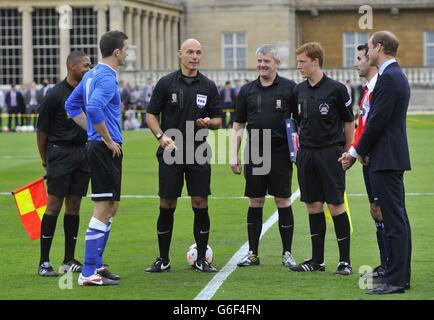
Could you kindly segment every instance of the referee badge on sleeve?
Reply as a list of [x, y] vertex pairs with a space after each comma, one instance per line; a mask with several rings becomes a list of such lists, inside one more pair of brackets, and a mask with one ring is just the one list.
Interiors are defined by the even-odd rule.
[[207, 96], [205, 95], [197, 94], [196, 103], [197, 101], [197, 107], [200, 109], [204, 107], [205, 107], [205, 106], [207, 102]]

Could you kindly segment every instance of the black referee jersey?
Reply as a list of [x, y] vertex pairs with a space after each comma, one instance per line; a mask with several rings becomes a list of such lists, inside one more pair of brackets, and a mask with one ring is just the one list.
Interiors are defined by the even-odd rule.
[[39, 112], [39, 116], [37, 124], [37, 128], [47, 133], [49, 143], [64, 143], [74, 145], [85, 145], [87, 140], [87, 132], [74, 122], [73, 119], [68, 116], [64, 107], [66, 101], [74, 89], [73, 87], [69, 85], [65, 77], [65, 79], [57, 84], [52, 88], [48, 92], [40, 106]]
[[314, 86], [310, 85], [308, 80], [302, 82], [297, 85], [294, 90], [298, 108], [299, 136], [300, 145], [309, 148], [320, 148], [345, 144], [344, 126], [344, 122], [350, 122], [354, 120], [351, 99], [344, 84], [329, 78], [324, 74], [322, 79]]
[[251, 129], [271, 129], [271, 140], [273, 145], [280, 144], [287, 144], [287, 139], [285, 119], [291, 118], [291, 114], [296, 118], [297, 112], [293, 90], [296, 85], [294, 81], [288, 79], [277, 75], [273, 82], [270, 86], [262, 86], [259, 77], [255, 80], [243, 86], [241, 89], [237, 99], [234, 121], [238, 123], [247, 123], [247, 129], [249, 133], [249, 140]]
[[[161, 127], [163, 131], [170, 129], [177, 129], [182, 132], [185, 140], [186, 138], [186, 121], [195, 121], [200, 118], [210, 117], [211, 118], [221, 117], [222, 108], [220, 102], [220, 96], [215, 83], [199, 72], [196, 77], [190, 77], [184, 76], [180, 70], [178, 70], [163, 77], [159, 80], [154, 89], [147, 111], [149, 113], [157, 116], [162, 113]], [[197, 128], [194, 125], [196, 133]]]

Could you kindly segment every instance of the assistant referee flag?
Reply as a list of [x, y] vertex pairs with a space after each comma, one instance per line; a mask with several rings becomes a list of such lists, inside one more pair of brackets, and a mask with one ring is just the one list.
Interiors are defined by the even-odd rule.
[[[345, 208], [348, 218], [350, 226], [350, 236], [353, 232], [353, 228], [351, 216], [349, 206], [348, 200], [346, 192], [344, 192], [344, 202]], [[329, 208], [326, 205], [326, 208], [324, 212], [325, 214], [326, 221], [331, 224], [333, 223], [333, 219]]]
[[40, 238], [41, 226], [41, 221], [47, 205], [47, 197], [43, 178], [42, 177], [12, 192], [17, 208], [20, 217], [24, 227], [26, 230], [31, 240], [36, 240]]

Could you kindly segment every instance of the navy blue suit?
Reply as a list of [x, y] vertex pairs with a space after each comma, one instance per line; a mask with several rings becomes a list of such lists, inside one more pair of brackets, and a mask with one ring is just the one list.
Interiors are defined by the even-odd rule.
[[411, 169], [406, 130], [406, 117], [410, 96], [410, 89], [408, 80], [398, 64], [394, 62], [385, 68], [384, 72], [378, 79], [373, 91], [372, 104], [366, 127], [356, 149], [357, 153], [362, 157], [370, 156], [370, 170], [374, 192], [382, 211], [386, 234], [386, 239], [390, 247], [389, 258], [384, 280], [386, 284], [402, 287], [410, 284], [411, 240], [411, 230], [405, 205], [405, 194], [403, 178], [404, 171]]
[[[12, 106], [11, 103], [11, 91], [6, 92], [5, 101], [7, 107], [7, 111], [9, 115], [8, 118], [8, 127], [11, 131], [12, 127], [12, 114], [14, 114], [15, 120], [15, 127], [19, 125], [23, 125], [25, 123], [23, 115], [25, 114], [25, 102], [22, 94], [18, 91], [16, 91], [16, 106]], [[19, 124], [18, 114], [22, 114], [21, 120]]]

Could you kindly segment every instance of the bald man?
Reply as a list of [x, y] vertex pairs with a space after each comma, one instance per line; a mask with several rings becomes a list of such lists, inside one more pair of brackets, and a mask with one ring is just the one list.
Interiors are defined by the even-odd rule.
[[[211, 193], [210, 189], [211, 169], [210, 164], [211, 152], [210, 147], [206, 142], [208, 129], [215, 130], [221, 126], [221, 107], [216, 84], [198, 71], [202, 55], [202, 45], [195, 38], [184, 41], [178, 53], [180, 64], [180, 69], [161, 78], [155, 87], [148, 107], [146, 120], [149, 127], [159, 143], [156, 155], [159, 165], [159, 186], [160, 210], [157, 225], [157, 232], [160, 255], [156, 260], [145, 272], [152, 273], [165, 272], [170, 270], [169, 250], [172, 234], [177, 198], [181, 196], [184, 182], [184, 174], [194, 214], [194, 236], [197, 246], [197, 259], [193, 264], [194, 269], [201, 272], [213, 272], [217, 271], [205, 257], [209, 237], [210, 225], [208, 210], [208, 197]], [[161, 114], [161, 125], [157, 118]]]

